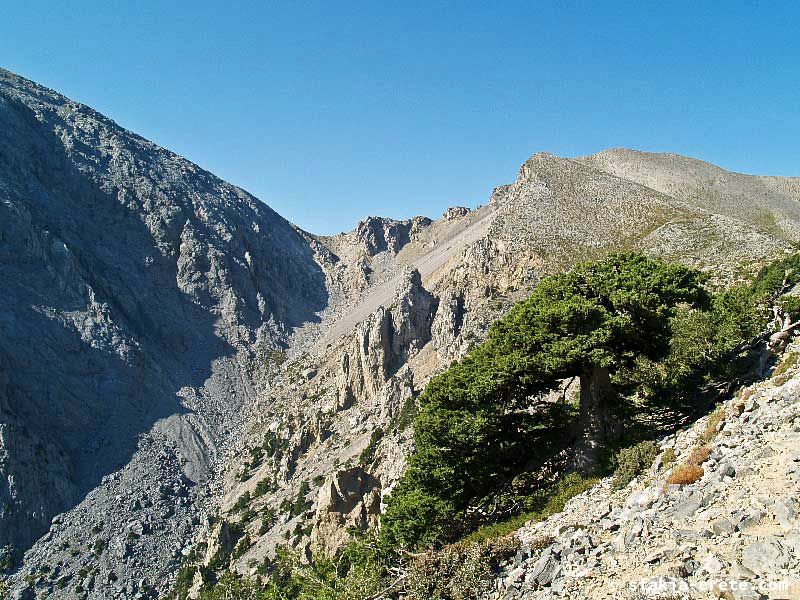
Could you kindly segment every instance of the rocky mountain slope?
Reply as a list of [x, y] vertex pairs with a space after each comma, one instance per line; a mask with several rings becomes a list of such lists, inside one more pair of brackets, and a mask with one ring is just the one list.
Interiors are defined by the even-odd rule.
[[[325, 276], [316, 259], [317, 243], [254, 198], [175, 155], [127, 131], [88, 108], [5, 71], [0, 71], [0, 354], [0, 545], [16, 559], [40, 537], [28, 560], [38, 568], [56, 547], [74, 549], [99, 567], [99, 578], [125, 580], [161, 577], [175, 559], [173, 553], [196, 520], [197, 500], [237, 422], [237, 411], [266, 384], [260, 355], [285, 341], [293, 326], [314, 319], [327, 302]], [[140, 544], [130, 573], [122, 557], [131, 554], [128, 532], [147, 530], [154, 541]], [[110, 550], [94, 557], [86, 549], [106, 543]]]
[[[365, 277], [351, 312], [340, 315], [317, 344], [290, 360], [267, 401], [260, 403], [250, 439], [229, 472], [220, 520], [208, 526], [199, 543], [215, 549], [205, 555], [205, 563], [219, 559], [220, 540], [231, 523], [243, 528], [241, 536], [230, 541], [226, 551], [234, 568], [242, 574], [257, 575], [278, 547], [286, 545], [308, 552], [335, 550], [347, 541], [347, 528], [366, 528], [376, 522], [381, 504], [375, 499], [386, 495], [402, 473], [411, 439], [405, 415], [428, 379], [484, 336], [487, 326], [515, 300], [526, 295], [542, 274], [564, 269], [580, 259], [596, 257], [615, 248], [636, 247], [709, 270], [720, 284], [739, 278], [791, 247], [787, 242], [742, 219], [719, 214], [568, 159], [541, 154], [524, 163], [516, 183], [496, 189], [489, 204], [474, 211], [449, 211], [442, 219], [418, 228], [405, 244], [381, 243], [388, 250], [376, 254], [362, 249], [376, 244], [360, 241], [359, 232], [375, 230], [362, 224], [355, 231], [326, 242], [336, 255], [347, 255], [349, 268]], [[457, 238], [449, 237], [454, 227], [463, 231]], [[466, 241], [455, 250], [453, 239]]]
[[[685, 430], [660, 440], [661, 453], [649, 470], [621, 490], [613, 490], [611, 477], [568, 502], [563, 512], [539, 523], [528, 525], [515, 532], [522, 549], [504, 567], [489, 598], [509, 600], [517, 598], [581, 598], [598, 599], [683, 598], [728, 598], [733, 599], [800, 598], [800, 388], [796, 347], [786, 355], [777, 377], [744, 389], [720, 407], [712, 417], [706, 417]], [[696, 481], [683, 485], [671, 483], [673, 475], [687, 459], [700, 462], [701, 476]]]
[[[419, 216], [406, 222], [369, 216], [351, 232], [331, 237], [314, 236], [297, 229], [247, 193], [127, 131], [88, 108], [5, 71], [0, 71], [0, 277], [4, 290], [0, 320], [0, 544], [23, 561], [12, 580], [15, 595], [66, 598], [152, 597], [171, 586], [180, 563], [255, 573], [280, 545], [331, 551], [346, 541], [348, 527], [364, 528], [377, 521], [382, 499], [402, 472], [410, 442], [407, 413], [428, 379], [484, 336], [489, 323], [533, 287], [542, 275], [621, 248], [635, 248], [707, 269], [719, 283], [737, 280], [795, 245], [798, 220], [792, 209], [799, 180], [735, 175], [718, 170], [713, 204], [703, 192], [711, 165], [681, 158], [662, 168], [659, 155], [643, 163], [635, 152], [615, 151], [577, 160], [538, 153], [523, 164], [515, 183], [497, 188], [486, 207], [449, 209], [438, 221]], [[195, 592], [204, 582], [199, 570], [194, 575]], [[741, 208], [748, 197], [758, 209]]]

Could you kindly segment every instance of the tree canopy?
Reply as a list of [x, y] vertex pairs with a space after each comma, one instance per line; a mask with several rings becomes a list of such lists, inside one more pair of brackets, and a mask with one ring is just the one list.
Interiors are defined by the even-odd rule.
[[[587, 443], [585, 467], [594, 465], [609, 431], [614, 392], [609, 376], [622, 366], [630, 366], [639, 357], [658, 359], [668, 354], [672, 317], [680, 304], [705, 305], [710, 301], [701, 273], [681, 265], [669, 264], [634, 253], [613, 254], [601, 262], [580, 264], [570, 272], [544, 278], [529, 297], [491, 327], [486, 341], [429, 383], [420, 400], [420, 412], [414, 422], [416, 451], [410, 458], [408, 469], [391, 495], [382, 526], [386, 538], [401, 546], [412, 547], [450, 540], [462, 533], [469, 505], [515, 474], [533, 455], [532, 441], [542, 442], [543, 423], [534, 417], [542, 392], [554, 388], [564, 378], [581, 377], [581, 409], [574, 433]], [[537, 412], [545, 420], [548, 410]]]

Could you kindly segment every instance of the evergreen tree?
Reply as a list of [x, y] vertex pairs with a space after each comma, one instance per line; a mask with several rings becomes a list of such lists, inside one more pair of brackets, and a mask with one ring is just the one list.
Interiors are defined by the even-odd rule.
[[597, 468], [604, 448], [621, 434], [614, 410], [617, 397], [611, 378], [618, 369], [631, 367], [638, 356], [656, 360], [668, 354], [672, 319], [679, 304], [706, 305], [710, 298], [702, 286], [703, 277], [695, 270], [626, 252], [596, 263], [583, 263], [570, 272], [544, 278], [529, 298], [519, 304], [491, 327], [486, 341], [458, 363], [432, 380], [420, 398], [420, 412], [414, 423], [416, 451], [410, 458], [408, 469], [390, 497], [382, 527], [385, 540], [408, 548], [452, 540], [464, 532], [465, 512], [470, 503], [497, 488], [531, 457], [530, 414], [536, 414], [538, 398], [566, 378], [580, 378], [580, 409], [572, 430], [576, 440], [574, 467], [585, 474]]

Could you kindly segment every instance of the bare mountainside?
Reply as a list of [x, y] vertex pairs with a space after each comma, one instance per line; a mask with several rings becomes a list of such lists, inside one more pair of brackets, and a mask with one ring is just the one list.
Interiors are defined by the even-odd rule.
[[[122, 128], [88, 108], [8, 72], [0, 71], [0, 440], [0, 544], [14, 560], [13, 590], [19, 597], [147, 598], [167, 590], [180, 564], [203, 564], [250, 573], [282, 543], [306, 550], [335, 548], [346, 540], [348, 526], [365, 527], [378, 521], [382, 498], [402, 472], [410, 438], [403, 411], [432, 376], [482, 338], [489, 323], [533, 287], [542, 275], [621, 248], [635, 248], [709, 269], [720, 283], [739, 278], [795, 245], [800, 219], [793, 213], [798, 180], [727, 175], [713, 202], [690, 190], [707, 188], [707, 164], [687, 159], [666, 161], [680, 185], [668, 186], [658, 154], [651, 160], [654, 179], [645, 179], [648, 163], [627, 150], [578, 160], [538, 153], [525, 162], [515, 183], [497, 188], [486, 207], [449, 209], [438, 221], [422, 217], [401, 221], [372, 216], [341, 236], [317, 237], [299, 230], [247, 193]], [[195, 592], [204, 582], [199, 574], [194, 579]], [[756, 196], [761, 184], [773, 192]]]
[[[177, 546], [195, 518], [193, 503], [203, 483], [212, 475], [216, 455], [235, 425], [237, 409], [261, 387], [258, 354], [283, 343], [293, 325], [312, 320], [326, 302], [324, 275], [314, 258], [314, 242], [252, 196], [122, 128], [88, 108], [5, 71], [0, 72], [0, 374], [0, 542], [17, 557], [50, 530], [52, 517], [69, 509], [94, 513], [95, 538], [122, 539], [127, 517], [155, 530], [169, 518], [169, 535]], [[143, 551], [140, 558], [149, 570], [163, 560], [165, 549], [155, 546]], [[143, 509], [128, 513], [136, 503]]]

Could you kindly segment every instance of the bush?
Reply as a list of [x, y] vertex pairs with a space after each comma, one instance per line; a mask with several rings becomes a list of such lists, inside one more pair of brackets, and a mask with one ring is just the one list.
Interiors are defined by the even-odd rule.
[[518, 529], [530, 521], [539, 522], [554, 514], [561, 512], [568, 501], [575, 496], [585, 491], [597, 483], [598, 479], [581, 477], [578, 473], [570, 473], [549, 488], [532, 494], [527, 500], [526, 505], [527, 511], [504, 521], [483, 526], [465, 537], [462, 541], [467, 542], [478, 542], [503, 537]]
[[461, 542], [445, 547], [437, 552], [429, 551], [413, 559], [409, 565], [406, 589], [408, 600], [472, 600], [491, 590], [494, 575], [500, 563], [514, 555], [518, 550], [519, 542], [511, 536], [477, 542]]
[[716, 437], [721, 423], [725, 422], [725, 412], [723, 408], [719, 408], [710, 415], [705, 428], [700, 437], [703, 442], [708, 443]]
[[373, 431], [369, 442], [359, 457], [359, 464], [366, 467], [370, 465], [374, 460], [377, 449], [384, 434], [383, 428], [378, 427]]
[[654, 441], [645, 441], [633, 446], [620, 450], [615, 459], [616, 466], [612, 485], [614, 489], [620, 489], [626, 486], [640, 474], [651, 466], [659, 453], [659, 447]]
[[696, 465], [687, 464], [683, 464], [675, 467], [672, 472], [667, 481], [668, 484], [684, 485], [693, 483], [700, 479], [703, 476], [704, 472], [703, 468]]
[[797, 364], [800, 357], [800, 353], [794, 352], [788, 352], [783, 358], [776, 368], [773, 370], [772, 377], [777, 385], [781, 385], [787, 381], [789, 377], [789, 374]]
[[711, 448], [705, 444], [704, 446], [700, 446], [693, 449], [685, 461], [687, 465], [691, 465], [698, 466], [702, 465], [710, 456], [711, 452]]

